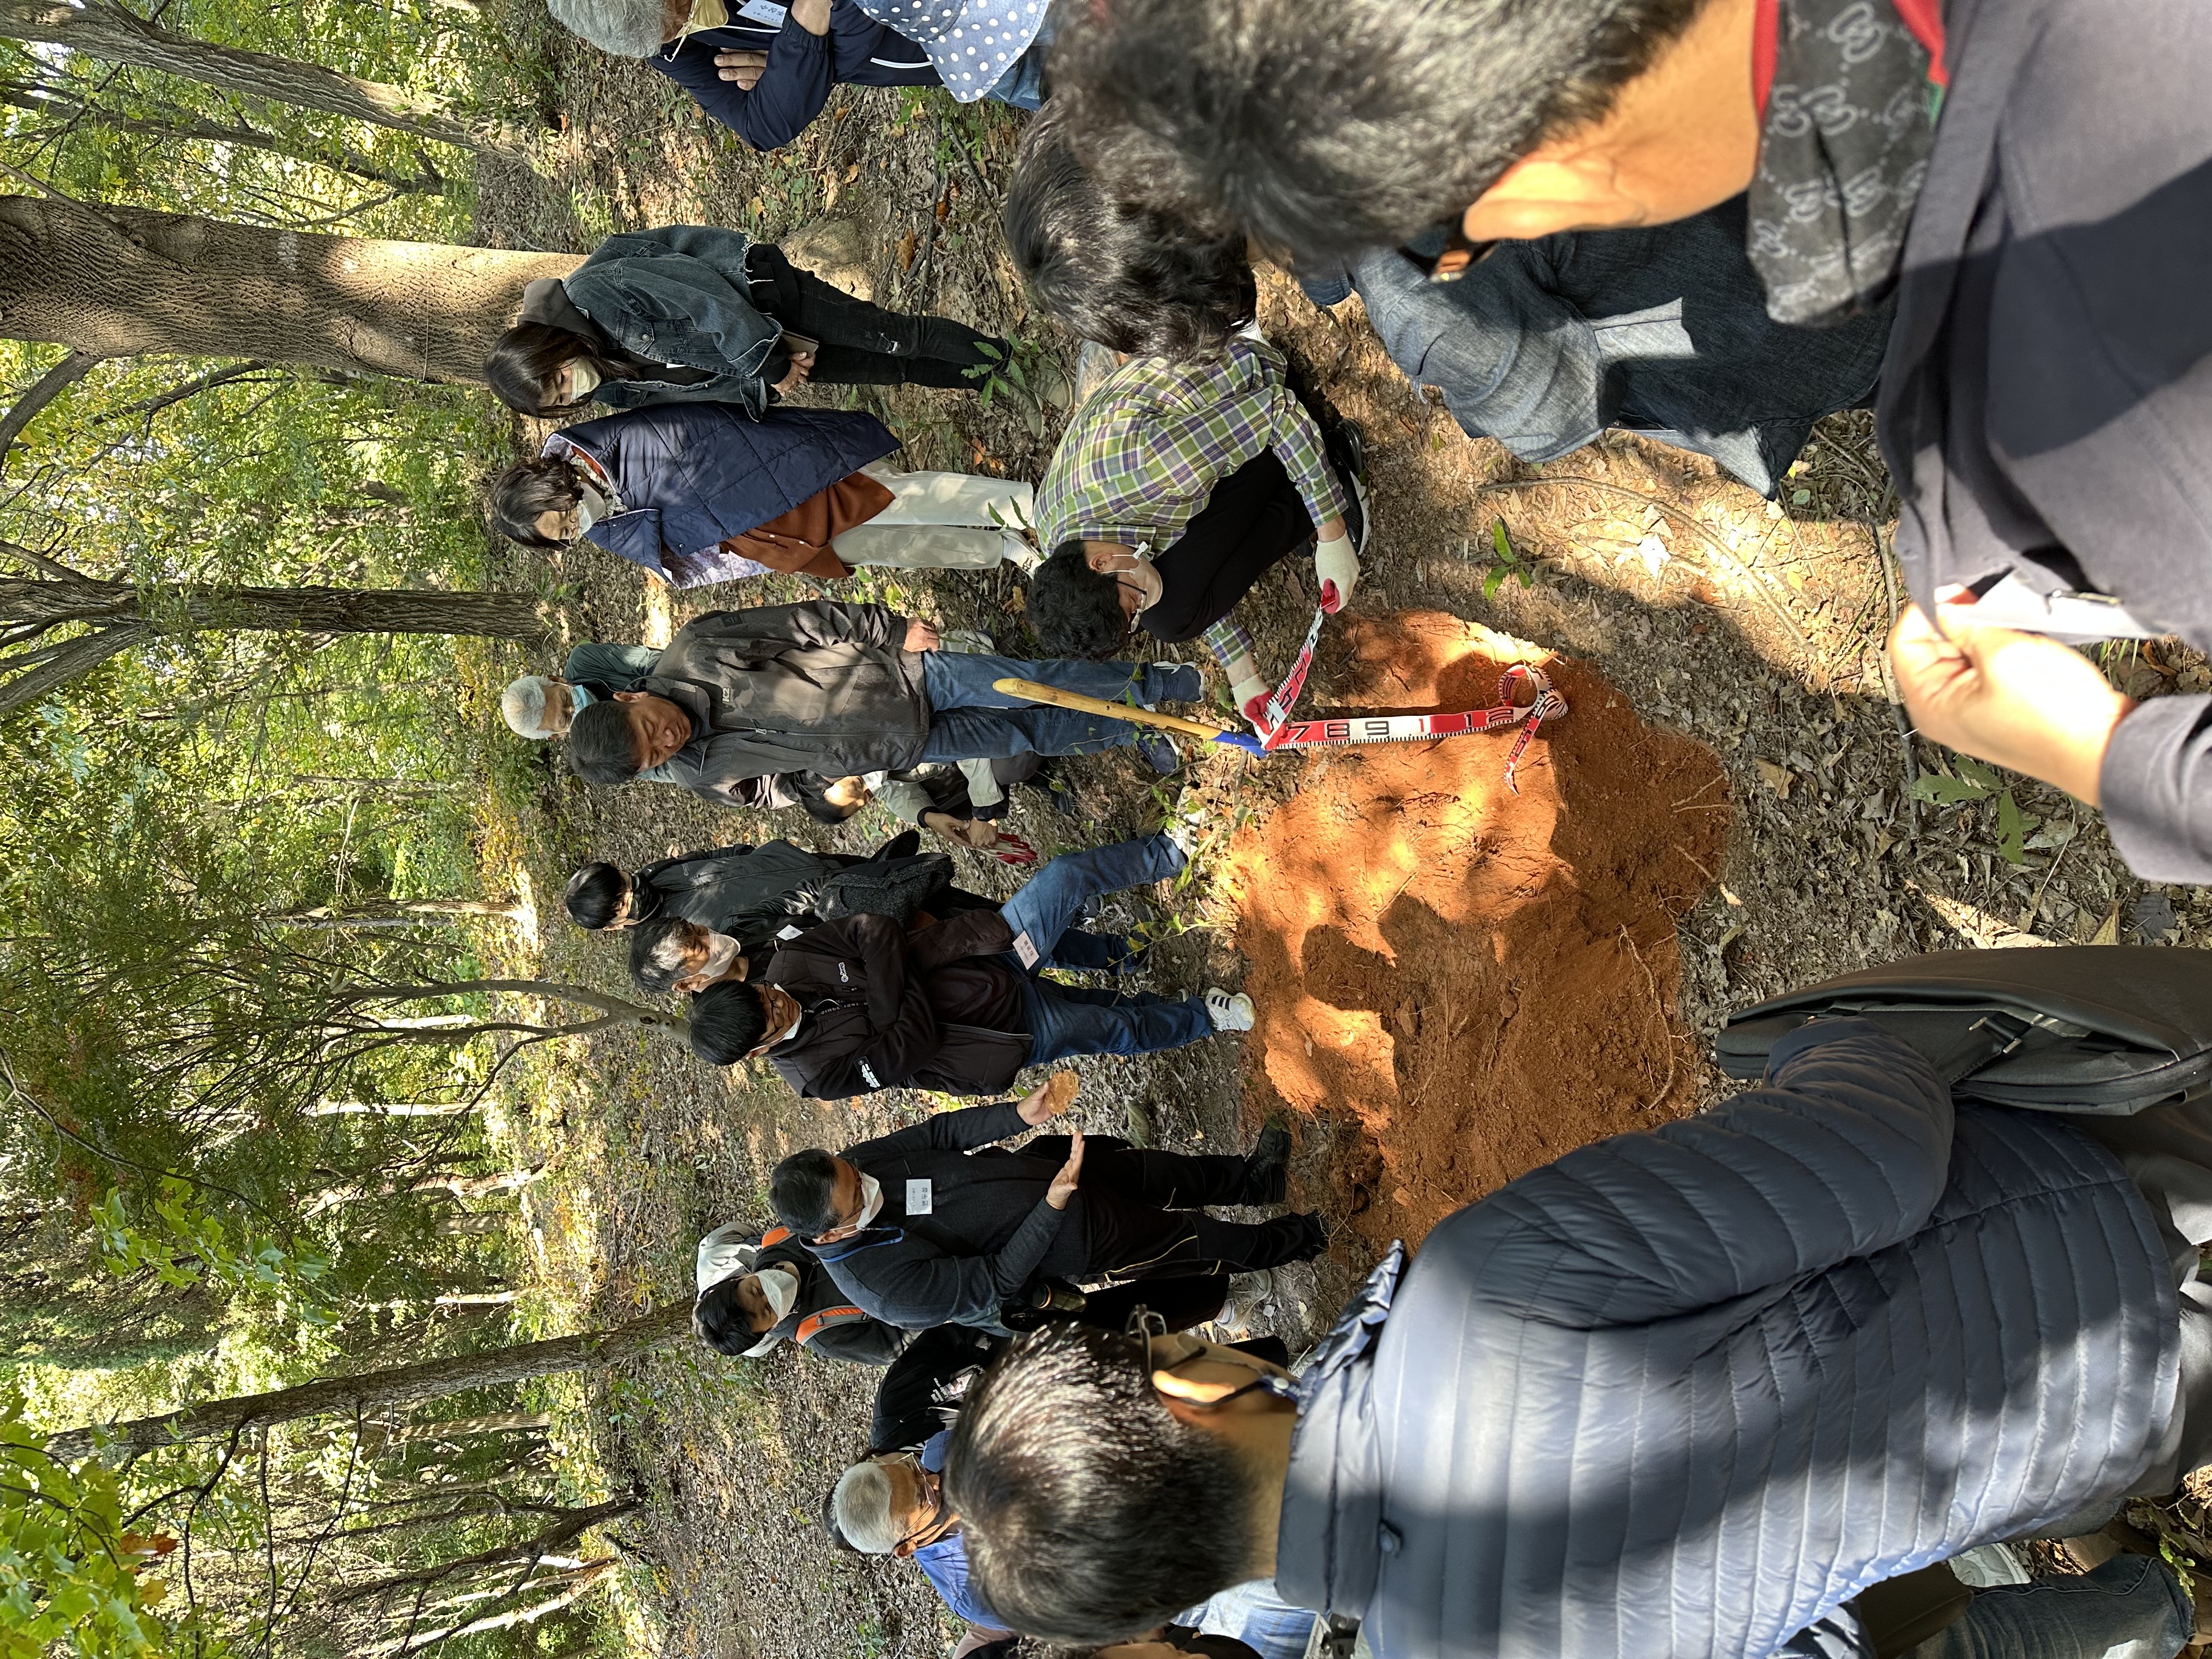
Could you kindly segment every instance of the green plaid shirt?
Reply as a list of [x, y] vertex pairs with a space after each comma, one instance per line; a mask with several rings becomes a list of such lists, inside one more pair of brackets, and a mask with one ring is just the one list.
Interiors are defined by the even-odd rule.
[[[1048, 552], [1071, 539], [1106, 541], [1164, 551], [1175, 542], [1208, 499], [1215, 483], [1272, 447], [1316, 526], [1343, 514], [1344, 506], [1317, 424], [1288, 386], [1284, 357], [1273, 345], [1238, 336], [1220, 361], [1170, 363], [1157, 359], [1132, 359], [1109, 375], [1072, 418], [1035, 496], [1039, 544]], [[1207, 629], [1205, 642], [1231, 678], [1250, 670], [1250, 642], [1231, 615]]]

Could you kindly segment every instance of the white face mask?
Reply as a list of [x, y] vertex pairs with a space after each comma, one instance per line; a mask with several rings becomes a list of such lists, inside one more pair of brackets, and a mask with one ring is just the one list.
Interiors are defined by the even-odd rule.
[[613, 504], [606, 494], [592, 483], [580, 480], [577, 511], [577, 534], [580, 536], [595, 524], [609, 519]]
[[569, 377], [569, 402], [582, 401], [602, 383], [602, 377], [592, 363], [581, 359], [570, 360], [567, 367]]
[[742, 942], [733, 937], [710, 932], [706, 962], [690, 975], [712, 981], [719, 979], [731, 969], [742, 954]]
[[854, 1224], [864, 1228], [871, 1224], [883, 1207], [883, 1195], [881, 1184], [873, 1177], [862, 1173], [860, 1177], [864, 1195], [864, 1204], [860, 1216]]
[[776, 1322], [781, 1322], [789, 1313], [795, 1304], [799, 1290], [797, 1276], [786, 1267], [773, 1267], [761, 1272], [757, 1277], [763, 1297], [768, 1304]]

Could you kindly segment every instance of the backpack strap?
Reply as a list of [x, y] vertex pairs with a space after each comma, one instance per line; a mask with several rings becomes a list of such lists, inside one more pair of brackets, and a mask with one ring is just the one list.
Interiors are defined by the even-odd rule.
[[863, 1310], [850, 1304], [842, 1304], [821, 1310], [801, 1321], [794, 1334], [794, 1340], [803, 1346], [826, 1328], [866, 1320], [870, 1317]]

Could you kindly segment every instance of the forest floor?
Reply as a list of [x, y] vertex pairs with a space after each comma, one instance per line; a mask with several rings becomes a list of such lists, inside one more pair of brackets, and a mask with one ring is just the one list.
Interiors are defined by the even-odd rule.
[[[1696, 459], [1619, 435], [1541, 469], [1474, 441], [1389, 363], [1353, 301], [1325, 313], [1263, 269], [1261, 324], [1367, 436], [1377, 527], [1350, 614], [1329, 627], [1301, 712], [1481, 706], [1507, 660], [1545, 662], [1571, 707], [1523, 761], [1517, 797], [1501, 787], [1505, 736], [1248, 761], [1221, 751], [1185, 768], [1212, 834], [1190, 881], [1124, 900], [1115, 919], [1157, 938], [1149, 986], [1247, 985], [1261, 1005], [1257, 1031], [1145, 1060], [1083, 1061], [1085, 1126], [1182, 1148], [1243, 1146], [1272, 1110], [1298, 1120], [1293, 1198], [1325, 1212], [1334, 1237], [1321, 1263], [1239, 1280], [1226, 1322], [1307, 1343], [1382, 1245], [1579, 1142], [1692, 1109], [1721, 1089], [1706, 1049], [1728, 1009], [1828, 975], [1918, 950], [2090, 939], [2212, 941], [2212, 893], [2142, 887], [2116, 858], [2095, 814], [2031, 781], [1974, 772], [1903, 736], [1880, 662], [1897, 594], [1883, 550], [1894, 508], [1866, 416], [1831, 418], [1771, 505]], [[490, 245], [586, 250], [616, 228], [707, 222], [778, 239], [830, 218], [878, 302], [946, 313], [1022, 341], [1022, 360], [1073, 368], [1074, 345], [1024, 306], [994, 222], [1020, 128], [1010, 112], [930, 95], [844, 89], [798, 144], [763, 158], [706, 121], [661, 78], [549, 34], [535, 14], [566, 130], [538, 167], [480, 175], [477, 237]], [[676, 1656], [940, 1655], [957, 1632], [917, 1572], [835, 1553], [814, 1519], [830, 1481], [862, 1443], [875, 1374], [793, 1354], [738, 1362], [682, 1343], [574, 1393], [570, 1440], [649, 1502], [613, 1534], [630, 1563], [616, 1627], [626, 1644]], [[690, 1295], [694, 1241], [726, 1219], [765, 1220], [764, 1173], [788, 1149], [861, 1139], [943, 1102], [891, 1092], [839, 1108], [795, 1101], [769, 1075], [708, 1071], [662, 1035], [539, 1050], [507, 1091], [517, 1140], [549, 1173], [525, 1194], [523, 1252], [553, 1317], [579, 1328]], [[486, 880], [534, 906], [501, 965], [621, 991], [620, 949], [568, 926], [556, 896], [571, 866], [772, 836], [862, 851], [891, 831], [878, 808], [833, 833], [793, 814], [770, 823], [653, 787], [588, 790], [550, 751], [535, 755], [485, 804]], [[591, 549], [547, 558], [506, 548], [502, 575], [563, 599], [572, 639], [658, 641], [700, 611], [810, 596], [796, 578], [671, 597]], [[901, 390], [860, 397], [906, 440], [905, 464], [1038, 477], [1061, 415], [1014, 398]], [[1125, 756], [1071, 763], [1060, 798], [1019, 790], [1014, 826], [1046, 855], [1157, 828], [1168, 792]], [[836, 597], [874, 599], [1028, 650], [1016, 580], [994, 576], [850, 580]], [[1311, 569], [1285, 565], [1243, 606], [1266, 664], [1287, 665], [1316, 604]], [[2157, 646], [2116, 657], [2110, 672], [2135, 696], [2207, 683], [2203, 660]], [[963, 884], [1009, 893], [1014, 872], [962, 852]], [[475, 690], [492, 721], [507, 663]], [[1951, 799], [1915, 799], [1915, 777]]]

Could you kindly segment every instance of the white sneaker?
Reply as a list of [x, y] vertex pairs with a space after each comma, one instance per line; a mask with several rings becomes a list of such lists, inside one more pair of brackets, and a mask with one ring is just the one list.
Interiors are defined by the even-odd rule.
[[1256, 1008], [1249, 996], [1241, 993], [1231, 994], [1218, 988], [1207, 990], [1203, 996], [1204, 1006], [1216, 1031], [1248, 1031], [1254, 1029], [1256, 1018]]

